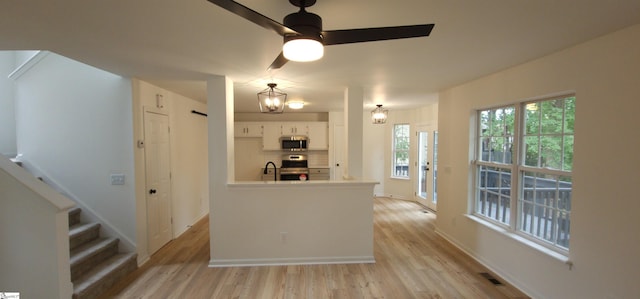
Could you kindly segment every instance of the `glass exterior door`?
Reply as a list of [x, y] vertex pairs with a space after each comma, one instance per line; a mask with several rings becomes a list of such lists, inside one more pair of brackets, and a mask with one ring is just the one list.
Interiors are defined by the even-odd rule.
[[420, 126], [417, 131], [418, 143], [418, 161], [416, 162], [417, 176], [417, 183], [415, 195], [417, 201], [423, 204], [433, 210], [437, 210], [437, 191], [436, 187], [437, 161], [437, 131], [429, 126]]

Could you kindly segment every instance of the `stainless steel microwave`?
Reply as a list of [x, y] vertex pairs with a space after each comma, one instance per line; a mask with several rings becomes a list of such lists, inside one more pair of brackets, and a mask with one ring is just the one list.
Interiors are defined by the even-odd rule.
[[309, 141], [308, 137], [304, 136], [284, 136], [280, 138], [281, 149], [284, 151], [307, 151]]

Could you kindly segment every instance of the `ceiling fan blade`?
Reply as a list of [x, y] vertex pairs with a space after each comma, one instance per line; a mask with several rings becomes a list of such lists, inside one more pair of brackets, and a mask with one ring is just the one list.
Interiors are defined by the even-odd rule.
[[275, 32], [282, 36], [286, 34], [293, 34], [298, 33], [280, 23], [261, 14], [241, 4], [231, 0], [207, 0], [214, 4], [248, 20], [262, 27]]
[[435, 24], [425, 24], [423, 25], [415, 25], [403, 26], [387, 27], [369, 28], [355, 29], [339, 30], [323, 31], [322, 33], [324, 45], [332, 45], [354, 43], [376, 41], [398, 39], [429, 36]]
[[268, 68], [268, 70], [272, 70], [281, 68], [281, 67], [289, 61], [288, 59], [284, 57], [283, 53], [281, 52], [279, 55]]

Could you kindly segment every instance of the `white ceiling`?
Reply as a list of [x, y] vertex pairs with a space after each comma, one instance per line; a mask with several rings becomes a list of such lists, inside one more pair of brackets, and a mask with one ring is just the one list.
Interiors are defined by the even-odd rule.
[[[379, 103], [390, 109], [405, 109], [427, 105], [436, 99], [438, 91], [545, 55], [604, 34], [638, 23], [640, 19], [640, 0], [355, 0], [320, 0], [308, 10], [322, 16], [325, 30], [436, 23], [430, 37], [332, 46], [325, 47], [325, 57], [318, 61], [306, 63], [289, 62], [281, 69], [269, 73], [266, 69], [281, 50], [282, 38], [276, 34], [203, 0], [114, 0], [106, 1], [84, 0], [1, 0], [0, 5], [0, 50], [48, 50], [119, 75], [138, 78], [200, 101], [206, 101], [204, 80], [209, 74], [226, 75], [235, 82], [236, 111], [258, 112], [256, 93], [273, 80], [293, 99], [303, 99], [307, 104], [303, 112], [342, 110], [344, 89], [348, 86], [362, 87], [365, 95], [365, 109], [372, 109]], [[277, 21], [297, 9], [286, 0], [243, 0], [239, 2]]]

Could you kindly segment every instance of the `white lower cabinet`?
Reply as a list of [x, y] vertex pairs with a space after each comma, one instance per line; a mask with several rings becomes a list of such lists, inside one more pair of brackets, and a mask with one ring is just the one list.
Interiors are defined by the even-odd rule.
[[330, 178], [330, 173], [329, 168], [309, 168], [309, 180], [329, 180]]
[[262, 168], [261, 171], [262, 176], [261, 177], [263, 181], [275, 181], [280, 180], [279, 176], [280, 176], [279, 172], [281, 171], [279, 169], [267, 168], [267, 174], [264, 174], [264, 168]]

